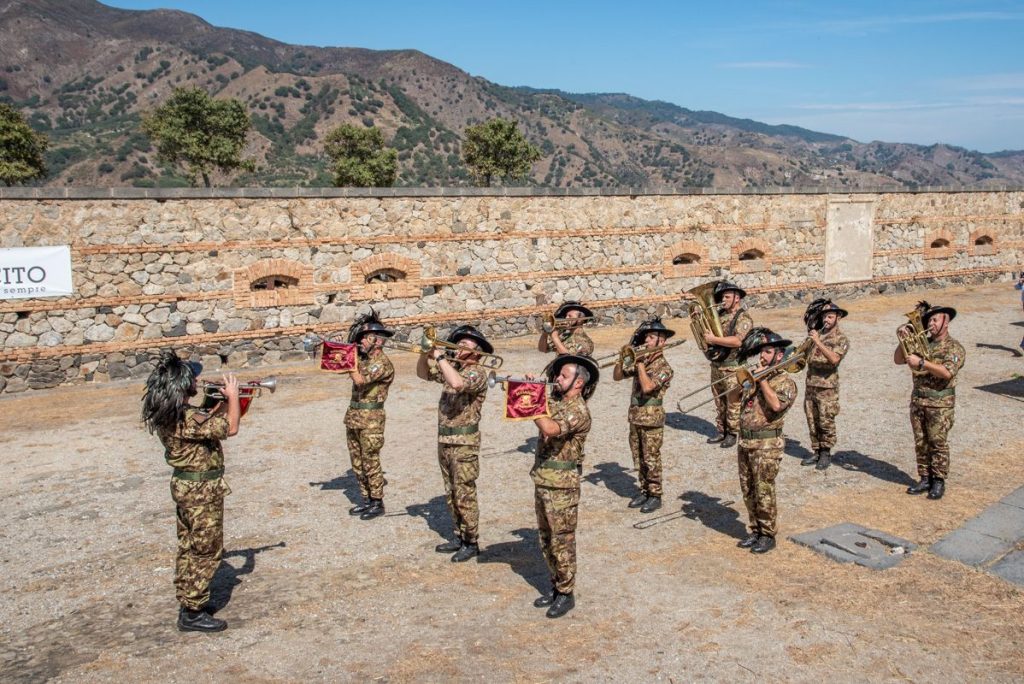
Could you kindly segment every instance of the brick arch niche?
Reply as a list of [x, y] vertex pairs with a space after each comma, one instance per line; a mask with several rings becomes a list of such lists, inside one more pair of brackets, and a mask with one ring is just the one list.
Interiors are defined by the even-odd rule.
[[693, 277], [707, 274], [710, 270], [707, 258], [706, 248], [701, 244], [691, 241], [681, 241], [665, 248], [663, 255], [663, 277], [668, 278]]
[[953, 256], [954, 244], [954, 236], [949, 230], [943, 229], [937, 229], [926, 234], [923, 247], [925, 259], [947, 258]]
[[998, 251], [994, 237], [991, 230], [987, 229], [977, 229], [970, 234], [968, 244], [969, 255], [978, 256], [986, 256], [995, 255]]
[[315, 300], [313, 288], [313, 266], [282, 259], [267, 259], [255, 263], [247, 267], [236, 269], [233, 274], [233, 289], [236, 307], [247, 308], [270, 307], [313, 304]]
[[769, 245], [765, 240], [758, 238], [749, 238], [736, 243], [732, 248], [730, 271], [734, 273], [754, 273], [770, 270], [771, 264], [771, 254]]
[[351, 265], [351, 276], [350, 299], [355, 300], [371, 300], [419, 297], [421, 293], [422, 270], [420, 264], [412, 259], [392, 253], [385, 253], [372, 256]]

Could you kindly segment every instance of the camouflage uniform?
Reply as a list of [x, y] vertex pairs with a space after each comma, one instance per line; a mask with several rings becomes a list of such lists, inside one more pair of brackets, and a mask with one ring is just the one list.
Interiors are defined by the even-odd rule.
[[812, 450], [826, 449], [830, 450], [835, 446], [836, 438], [835, 419], [840, 410], [839, 399], [839, 384], [838, 367], [849, 350], [849, 340], [836, 326], [820, 339], [823, 345], [839, 356], [839, 363], [832, 365], [818, 349], [814, 346], [808, 362], [804, 404]]
[[[734, 377], [735, 368], [741, 365], [738, 348], [730, 349], [728, 356], [720, 362], [711, 362], [711, 382], [717, 382], [711, 389], [715, 395], [737, 387], [737, 383]], [[740, 403], [728, 401], [727, 396], [723, 395], [715, 399], [716, 413], [716, 426], [720, 434], [730, 433], [736, 435], [739, 425]], [[754, 326], [751, 315], [742, 308], [727, 321], [723, 323], [723, 337], [737, 336], [742, 340]], [[723, 383], [718, 381], [725, 377]]]
[[394, 376], [394, 369], [390, 360], [382, 350], [375, 349], [370, 355], [359, 360], [357, 368], [366, 381], [361, 387], [353, 383], [350, 403], [344, 419], [351, 462], [363, 498], [382, 499], [385, 481], [380, 461], [380, 452], [384, 443], [385, 415], [384, 405]]
[[929, 361], [943, 365], [953, 376], [947, 381], [926, 373], [913, 375], [913, 390], [910, 406], [910, 417], [914, 435], [918, 473], [921, 478], [929, 477], [946, 480], [949, 468], [949, 451], [947, 436], [954, 423], [955, 393], [957, 375], [965, 360], [965, 350], [959, 342], [947, 335], [941, 342], [929, 343]]
[[777, 512], [775, 482], [783, 453], [784, 441], [782, 430], [785, 415], [795, 400], [797, 393], [796, 383], [784, 373], [779, 373], [769, 380], [769, 385], [775, 392], [781, 404], [781, 410], [777, 413], [771, 411], [760, 392], [746, 392], [742, 398], [739, 422], [738, 463], [740, 484], [748, 514], [750, 532], [775, 538], [777, 531]]
[[487, 390], [487, 376], [483, 368], [475, 363], [460, 367], [459, 362], [452, 362], [465, 383], [461, 391], [455, 391], [445, 383], [443, 374], [435, 364], [430, 367], [429, 378], [444, 385], [438, 408], [438, 459], [445, 487], [446, 499], [452, 518], [454, 531], [463, 542], [475, 545], [478, 541], [479, 511], [477, 500], [476, 481], [479, 474], [479, 453], [480, 443], [479, 424], [482, 406]]
[[591, 425], [590, 413], [583, 398], [578, 396], [570, 399], [550, 401], [551, 417], [558, 425], [561, 431], [558, 436], [549, 438], [542, 437], [538, 443], [536, 458], [531, 474], [535, 487], [535, 506], [541, 548], [556, 591], [562, 594], [571, 594], [574, 588], [576, 571], [576, 532], [580, 494], [580, 476], [584, 454], [584, 444]]
[[[592, 356], [594, 349], [594, 344], [592, 340], [582, 328], [576, 328], [569, 332], [560, 332], [561, 341], [568, 354]], [[553, 352], [556, 350], [550, 332], [547, 336], [547, 345], [549, 350]]]
[[172, 498], [176, 504], [178, 546], [175, 567], [176, 598], [182, 606], [193, 611], [202, 610], [210, 600], [210, 585], [223, 554], [223, 502], [230, 489], [223, 479], [224, 457], [220, 441], [228, 436], [229, 422], [223, 413], [212, 415], [195, 408], [187, 408], [183, 422], [172, 432], [161, 431], [159, 437], [165, 448], [165, 460], [175, 469], [170, 484]]
[[661, 448], [663, 441], [663, 428], [665, 421], [665, 411], [663, 407], [663, 400], [673, 376], [673, 370], [663, 355], [659, 353], [647, 362], [647, 374], [656, 387], [652, 394], [643, 394], [635, 368], [627, 372], [623, 370], [623, 377], [634, 377], [630, 406], [628, 413], [629, 431], [629, 440], [634, 466], [638, 472], [638, 480], [641, 491], [648, 496], [661, 498], [662, 494], [662, 473]]

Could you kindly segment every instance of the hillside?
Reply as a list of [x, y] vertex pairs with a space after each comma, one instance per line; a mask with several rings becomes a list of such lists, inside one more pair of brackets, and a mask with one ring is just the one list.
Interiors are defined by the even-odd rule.
[[176, 86], [197, 85], [220, 97], [236, 97], [246, 104], [255, 127], [247, 155], [257, 160], [257, 171], [214, 180], [219, 184], [287, 186], [331, 184], [319, 140], [341, 122], [379, 127], [400, 156], [399, 185], [463, 185], [471, 182], [461, 162], [461, 133], [467, 126], [495, 116], [513, 118], [543, 153], [529, 183], [547, 186], [709, 186], [726, 188], [776, 186], [887, 186], [1024, 184], [1024, 151], [987, 155], [951, 146], [862, 143], [793, 126], [776, 126], [619, 94], [581, 94], [500, 86], [413, 50], [391, 51], [287, 45], [247, 31], [213, 27], [196, 16], [172, 10], [132, 11], [111, 8], [91, 0], [0, 0], [0, 97], [24, 110], [33, 126], [51, 137], [49, 185], [102, 186], [118, 185], [171, 186], [186, 182], [171, 169], [161, 168], [139, 126], [140, 114], [162, 102]]

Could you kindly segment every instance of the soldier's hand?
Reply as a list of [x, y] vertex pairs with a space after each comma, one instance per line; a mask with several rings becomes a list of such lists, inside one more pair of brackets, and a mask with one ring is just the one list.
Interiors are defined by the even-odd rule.
[[705, 332], [704, 337], [706, 342], [711, 343], [715, 337], [711, 332]]
[[445, 355], [445, 351], [437, 347], [435, 347], [430, 350], [429, 354], [432, 359], [436, 361], [440, 360]]
[[910, 354], [906, 359], [908, 365], [912, 368], [916, 369], [918, 366], [921, 360], [919, 356], [915, 354]]
[[811, 330], [808, 334], [809, 337], [817, 343], [820, 339], [820, 335], [818, 331], [816, 330]]
[[223, 392], [224, 396], [229, 399], [236, 399], [239, 395], [239, 382], [234, 374], [229, 373], [222, 376], [224, 385]]

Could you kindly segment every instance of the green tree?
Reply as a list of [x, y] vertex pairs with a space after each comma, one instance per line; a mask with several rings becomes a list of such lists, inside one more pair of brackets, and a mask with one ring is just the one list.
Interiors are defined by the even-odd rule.
[[385, 147], [382, 132], [376, 128], [361, 128], [348, 124], [343, 124], [328, 133], [325, 139], [324, 149], [331, 159], [335, 186], [374, 187], [388, 187], [393, 185], [397, 177], [397, 150]]
[[183, 164], [191, 181], [195, 185], [197, 177], [201, 176], [206, 188], [211, 186], [209, 174], [215, 168], [225, 172], [240, 168], [252, 171], [256, 167], [251, 160], [243, 160], [241, 156], [251, 124], [243, 103], [236, 99], [214, 100], [204, 89], [194, 88], [177, 88], [165, 103], [143, 118], [143, 130], [156, 144], [159, 160], [171, 164]]
[[492, 179], [496, 176], [508, 179], [519, 179], [527, 176], [533, 163], [542, 157], [540, 151], [527, 140], [518, 129], [517, 122], [495, 118], [475, 126], [471, 126], [466, 129], [463, 150], [464, 161], [481, 185], [490, 187]]
[[45, 177], [47, 172], [43, 156], [49, 144], [47, 137], [32, 130], [18, 110], [8, 104], [0, 104], [0, 181], [4, 182], [7, 186]]

